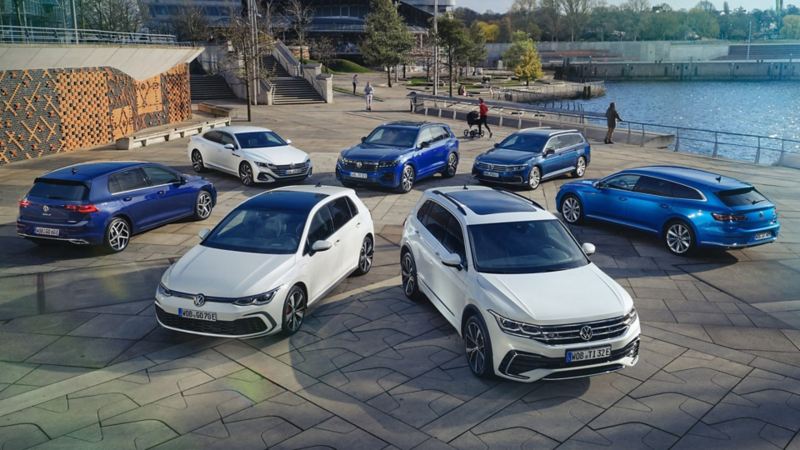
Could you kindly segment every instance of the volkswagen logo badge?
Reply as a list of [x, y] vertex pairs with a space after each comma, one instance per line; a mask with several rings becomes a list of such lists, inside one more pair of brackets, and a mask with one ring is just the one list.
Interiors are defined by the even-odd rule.
[[44, 205], [42, 209], [44, 213], [49, 212], [50, 208], [48, 207], [50, 206]]
[[762, 212], [760, 212], [759, 215], [759, 217], [763, 218], [764, 217], [764, 213]]
[[592, 337], [593, 335], [593, 331], [591, 327], [587, 325], [583, 326], [580, 330], [580, 338], [585, 341], [589, 341]]
[[356, 167], [360, 169], [361, 168], [363, 167], [363, 163], [360, 161], [356, 163]]
[[[198, 294], [194, 296], [193, 301], [194, 305], [198, 307], [200, 307], [204, 305], [205, 301], [205, 296], [202, 294]], [[590, 334], [591, 336], [591, 331]]]

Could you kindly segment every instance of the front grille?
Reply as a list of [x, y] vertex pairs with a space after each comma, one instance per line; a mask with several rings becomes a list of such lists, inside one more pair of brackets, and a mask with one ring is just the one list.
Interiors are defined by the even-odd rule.
[[[310, 161], [306, 161], [306, 162], [294, 164], [282, 165], [274, 165], [270, 167], [270, 170], [278, 176], [282, 177], [289, 176], [298, 176], [306, 173], [310, 166]], [[300, 173], [289, 174], [286, 172], [293, 169], [301, 169], [304, 170]]]
[[[549, 326], [540, 326], [541, 336], [533, 337], [536, 341], [549, 345], [559, 345], [591, 342], [609, 339], [623, 335], [627, 330], [629, 325], [625, 321], [625, 317], [621, 316], [615, 318], [592, 322]], [[582, 339], [580, 335], [581, 329], [585, 326], [589, 326], [592, 331], [592, 337], [588, 340]]]
[[360, 161], [356, 160], [342, 159], [342, 167], [347, 170], [351, 170], [369, 172], [373, 172], [377, 171], [378, 167], [378, 161]]
[[499, 368], [501, 372], [513, 376], [519, 376], [519, 374], [538, 369], [558, 369], [578, 367], [605, 363], [618, 360], [626, 356], [635, 357], [638, 355], [639, 347], [639, 340], [637, 339], [620, 349], [616, 350], [612, 350], [611, 355], [606, 358], [567, 363], [565, 357], [557, 358], [546, 357], [541, 355], [524, 352], [512, 351], [508, 352], [503, 359]]
[[481, 162], [477, 162], [475, 165], [477, 169], [499, 172], [505, 172], [512, 171], [511, 168], [520, 166], [522, 164], [512, 165], [493, 164]]
[[[205, 302], [229, 303], [233, 303], [240, 298], [234, 298], [218, 297], [208, 296], [204, 295]], [[190, 300], [194, 300], [196, 294], [185, 293], [172, 290], [169, 290], [169, 296]]]
[[219, 321], [213, 322], [195, 319], [191, 319], [168, 313], [164, 311], [160, 308], [156, 306], [156, 313], [159, 321], [164, 325], [172, 328], [194, 332], [232, 336], [242, 336], [262, 333], [268, 330], [268, 328], [264, 321], [257, 317], [252, 317], [230, 321]]

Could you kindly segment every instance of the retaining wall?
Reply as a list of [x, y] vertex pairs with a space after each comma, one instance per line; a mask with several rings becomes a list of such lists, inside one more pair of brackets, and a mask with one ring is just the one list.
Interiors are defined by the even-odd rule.
[[598, 79], [612, 81], [671, 81], [694, 80], [702, 81], [731, 80], [750, 80], [755, 81], [778, 80], [800, 80], [800, 62], [790, 62], [722, 61], [717, 62], [682, 62], [646, 63], [642, 62], [608, 63], [572, 63], [563, 70], [563, 78], [572, 81], [594, 80]]

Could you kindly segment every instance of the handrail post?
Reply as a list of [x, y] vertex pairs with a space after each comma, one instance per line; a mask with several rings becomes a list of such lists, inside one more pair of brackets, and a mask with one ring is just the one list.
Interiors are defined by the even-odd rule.
[[[630, 122], [627, 122], [627, 144], [630, 144], [631, 140], [631, 131]], [[613, 140], [613, 135], [612, 138]]]
[[783, 163], [783, 161], [785, 154], [785, 140], [783, 139], [781, 139], [781, 153], [778, 162], [779, 165]]
[[714, 134], [714, 141], [715, 139], [712, 157], [715, 158], [718, 156], [718, 132], [715, 131]]
[[680, 137], [680, 128], [677, 128], [676, 126], [675, 143], [675, 147], [674, 151], [676, 152], [679, 152]]
[[759, 164], [760, 160], [761, 148], [761, 138], [759, 135], [757, 138], [757, 150], [755, 158], [755, 163], [758, 164]]
[[640, 147], [644, 147], [645, 139], [645, 127], [643, 123], [641, 126], [642, 127], [641, 136]]

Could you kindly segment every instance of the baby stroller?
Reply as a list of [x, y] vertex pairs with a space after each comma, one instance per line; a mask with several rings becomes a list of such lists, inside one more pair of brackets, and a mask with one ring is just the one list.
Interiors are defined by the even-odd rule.
[[474, 138], [478, 136], [483, 137], [484, 135], [483, 131], [479, 126], [478, 129], [473, 128], [478, 126], [480, 120], [479, 117], [479, 113], [476, 111], [470, 111], [466, 116], [468, 128], [464, 130], [464, 137]]

